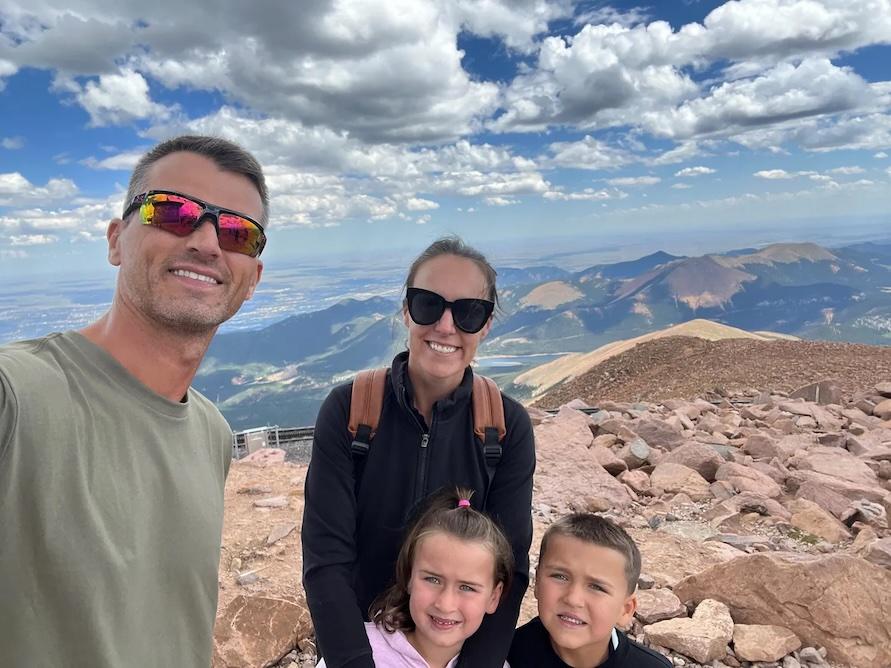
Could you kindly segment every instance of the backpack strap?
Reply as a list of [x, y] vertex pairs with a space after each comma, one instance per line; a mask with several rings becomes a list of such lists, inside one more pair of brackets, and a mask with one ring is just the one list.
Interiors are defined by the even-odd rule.
[[[376, 433], [380, 420], [388, 368], [379, 368], [360, 371], [353, 382], [348, 426], [348, 430], [352, 437], [351, 450], [354, 466], [354, 477], [357, 490], [371, 442]], [[487, 474], [486, 499], [502, 455], [502, 442], [506, 434], [506, 429], [502, 396], [497, 385], [491, 378], [473, 373], [472, 408], [475, 434], [482, 444]]]
[[483, 445], [483, 451], [487, 473], [487, 479], [486, 500], [502, 455], [502, 442], [506, 434], [504, 411], [501, 393], [497, 385], [492, 379], [482, 375], [474, 374], [473, 381], [472, 402], [474, 425], [474, 432]]
[[360, 371], [354, 380], [351, 393], [351, 399], [348, 429], [353, 439], [351, 446], [351, 452], [355, 463], [364, 459], [368, 452], [371, 441], [376, 434], [381, 414], [387, 373], [386, 367]]

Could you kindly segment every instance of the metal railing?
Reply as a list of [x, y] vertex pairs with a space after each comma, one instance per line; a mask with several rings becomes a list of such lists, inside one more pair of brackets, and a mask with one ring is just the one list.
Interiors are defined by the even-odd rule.
[[265, 447], [280, 448], [287, 450], [303, 447], [307, 449], [311, 444], [314, 432], [314, 427], [280, 427], [276, 425], [237, 431], [232, 434], [233, 459], [239, 459], [246, 455], [248, 450], [248, 441], [249, 435], [264, 434]]

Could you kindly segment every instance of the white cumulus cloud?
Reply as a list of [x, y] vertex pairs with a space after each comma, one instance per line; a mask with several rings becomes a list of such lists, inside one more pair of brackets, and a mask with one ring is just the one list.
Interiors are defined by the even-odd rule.
[[872, 104], [876, 99], [875, 91], [857, 74], [849, 69], [837, 67], [828, 60], [811, 58], [797, 65], [782, 63], [754, 78], [720, 83], [700, 97], [687, 101], [675, 108], [663, 108], [642, 113], [642, 123], [649, 131], [658, 136], [684, 139], [699, 136], [735, 136], [755, 127], [783, 122], [788, 120], [848, 111]]
[[596, 190], [592, 188], [586, 188], [581, 191], [571, 192], [567, 192], [558, 189], [550, 190], [544, 193], [544, 198], [550, 200], [573, 201], [601, 201], [613, 199], [622, 199], [628, 196], [626, 193], [616, 189], [609, 190], [605, 189]]
[[102, 170], [131, 171], [145, 152], [142, 150], [136, 150], [119, 153], [100, 160], [92, 156], [85, 159], [81, 162], [90, 168]]
[[439, 208], [439, 204], [433, 201], [416, 197], [411, 197], [406, 200], [405, 207], [408, 211], [419, 211], [430, 210]]
[[114, 217], [120, 215], [121, 200], [124, 195], [116, 193], [102, 200], [78, 200], [74, 206], [61, 206], [50, 208], [36, 206], [25, 209], [13, 209], [0, 215], [0, 234], [4, 234], [8, 238], [17, 237], [20, 244], [30, 238], [42, 239], [42, 243], [50, 243], [62, 239], [63, 235], [71, 239], [90, 240], [102, 240], [108, 223]]
[[770, 170], [761, 170], [754, 173], [756, 177], [769, 180], [783, 180], [795, 178], [798, 175], [782, 169], [772, 169]]
[[865, 171], [863, 168], [859, 166], [841, 166], [843, 167], [834, 168], [828, 171], [834, 174], [849, 175], [863, 174]]
[[5, 137], [0, 141], [0, 145], [4, 148], [8, 150], [18, 150], [24, 148], [25, 144], [24, 138], [19, 136], [13, 137]]
[[45, 245], [54, 243], [58, 241], [58, 237], [54, 235], [42, 234], [26, 234], [22, 235], [11, 235], [9, 238], [11, 245], [16, 246], [26, 246]]
[[91, 125], [98, 126], [123, 124], [138, 120], [149, 119], [162, 119], [168, 116], [170, 111], [167, 107], [155, 103], [150, 99], [148, 83], [141, 73], [128, 69], [115, 74], [100, 75], [98, 79], [87, 81], [75, 95], [78, 102], [89, 114]]
[[508, 206], [518, 204], [519, 200], [509, 197], [495, 196], [484, 198], [484, 203], [490, 206]]
[[0, 206], [14, 206], [19, 204], [48, 202], [70, 198], [78, 193], [78, 188], [71, 179], [61, 178], [53, 178], [48, 180], [44, 186], [34, 185], [19, 172], [12, 172], [8, 173], [0, 173]]
[[681, 169], [674, 174], [675, 177], [692, 177], [716, 173], [715, 169], [704, 166], [695, 166]]
[[633, 161], [633, 156], [625, 150], [613, 147], [605, 142], [587, 135], [582, 140], [571, 142], [554, 142], [547, 148], [552, 155], [548, 158], [540, 160], [543, 165], [554, 167], [564, 167], [593, 170], [601, 170], [621, 167]]
[[630, 186], [653, 185], [657, 184], [661, 182], [661, 178], [654, 176], [641, 176], [637, 177], [619, 177], [606, 180], [608, 184], [616, 186]]

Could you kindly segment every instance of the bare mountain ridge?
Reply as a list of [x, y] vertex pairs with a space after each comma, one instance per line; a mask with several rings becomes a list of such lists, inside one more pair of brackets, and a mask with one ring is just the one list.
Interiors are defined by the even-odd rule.
[[594, 406], [599, 401], [662, 401], [675, 398], [693, 398], [711, 393], [728, 394], [747, 391], [755, 388], [773, 391], [789, 392], [806, 384], [830, 378], [848, 395], [891, 376], [891, 347], [816, 341], [738, 339], [711, 340], [690, 336], [670, 336], [646, 341], [606, 360], [574, 378], [555, 386], [532, 403], [539, 407], [553, 409], [577, 397]]
[[750, 265], [772, 265], [797, 263], [842, 262], [836, 255], [816, 244], [810, 243], [781, 243], [768, 246], [756, 252], [733, 256], [727, 255], [708, 255], [686, 258], [674, 258], [638, 276], [630, 278], [616, 293], [614, 302], [637, 295], [641, 291], [661, 283], [667, 286], [669, 295], [694, 310], [721, 307], [744, 288], [744, 283], [757, 280], [757, 275], [744, 269]]
[[582, 375], [608, 359], [625, 352], [646, 341], [672, 336], [681, 336], [696, 337], [708, 340], [718, 340], [730, 338], [741, 338], [761, 340], [771, 340], [785, 336], [769, 332], [751, 332], [703, 319], [695, 319], [678, 325], [630, 339], [611, 342], [588, 353], [572, 353], [524, 372], [514, 379], [514, 385], [530, 388], [533, 397], [541, 395], [554, 386]]
[[494, 326], [486, 352], [511, 354], [537, 352], [532, 345], [517, 351], [517, 341], [540, 342], [550, 351], [581, 351], [618, 339], [628, 338], [696, 318], [706, 318], [748, 330], [770, 330], [809, 337], [881, 343], [889, 306], [886, 288], [891, 281], [891, 258], [883, 245], [869, 245], [865, 248], [828, 250], [812, 243], [780, 243], [761, 248], [692, 257], [676, 257], [661, 251], [632, 262], [595, 266], [568, 276], [546, 286], [536, 282], [512, 285], [505, 299], [504, 317]]
[[678, 260], [657, 268], [629, 281], [619, 289], [613, 303], [633, 297], [643, 297], [642, 293], [661, 283], [667, 287], [670, 296], [693, 310], [715, 307], [721, 307], [740, 291], [744, 282], [756, 280], [757, 276], [718, 262], [712, 255]]
[[768, 246], [756, 252], [733, 257], [721, 256], [714, 256], [718, 261], [727, 266], [733, 266], [737, 267], [749, 264], [779, 264], [797, 262], [804, 260], [815, 262], [824, 261], [837, 262], [841, 260], [830, 251], [814, 243], [780, 243]]

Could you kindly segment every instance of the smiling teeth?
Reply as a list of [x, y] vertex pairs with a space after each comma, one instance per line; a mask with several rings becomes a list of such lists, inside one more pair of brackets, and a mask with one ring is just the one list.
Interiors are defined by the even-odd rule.
[[208, 276], [202, 275], [195, 272], [183, 270], [174, 270], [173, 273], [178, 276], [185, 277], [215, 285], [218, 284], [216, 280]]
[[569, 623], [580, 626], [585, 624], [584, 622], [573, 617], [563, 615], [559, 615], [560, 619]]
[[431, 616], [435, 624], [442, 626], [454, 626], [459, 622], [452, 620], [444, 619], [433, 616]]
[[442, 353], [450, 353], [454, 352], [458, 349], [457, 347], [440, 344], [433, 342], [428, 342], [429, 345], [434, 351]]

